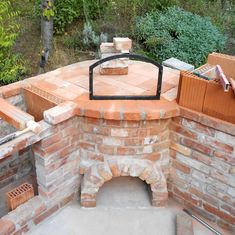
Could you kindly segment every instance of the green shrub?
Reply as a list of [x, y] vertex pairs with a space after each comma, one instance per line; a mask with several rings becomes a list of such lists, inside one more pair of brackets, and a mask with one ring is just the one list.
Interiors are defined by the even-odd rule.
[[81, 0], [56, 0], [55, 3], [55, 10], [54, 25], [54, 29], [56, 33], [59, 33], [64, 32], [65, 29], [67, 25], [71, 24], [73, 21], [81, 15]]
[[[84, 0], [57, 0], [55, 1], [54, 2], [54, 14], [53, 12], [54, 18], [54, 32], [59, 34], [64, 32], [67, 25], [68, 26], [70, 24], [81, 15], [82, 11], [82, 1]], [[41, 0], [36, 0], [35, 10], [35, 14], [38, 16], [42, 15], [41, 14]]]
[[138, 41], [143, 44], [149, 55], [158, 60], [162, 61], [171, 57], [175, 57], [184, 61], [198, 66], [205, 62], [208, 54], [214, 51], [220, 51], [224, 49], [226, 40], [224, 35], [214, 26], [208, 18], [198, 16], [177, 7], [169, 7], [166, 11], [162, 12], [155, 11], [139, 18], [137, 21], [135, 34]]
[[18, 31], [19, 27], [16, 23], [16, 19], [17, 13], [12, 11], [10, 1], [6, 0], [2, 0], [0, 3], [0, 84], [7, 84], [19, 80], [24, 73], [25, 73], [25, 69], [23, 65], [22, 61], [19, 55], [14, 54], [12, 51], [12, 47], [14, 46], [16, 38], [17, 38], [17, 34], [16, 32]]

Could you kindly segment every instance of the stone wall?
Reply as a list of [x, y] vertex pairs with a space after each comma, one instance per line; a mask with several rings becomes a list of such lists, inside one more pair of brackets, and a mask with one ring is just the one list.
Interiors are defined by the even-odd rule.
[[171, 130], [171, 144], [170, 151], [172, 163], [172, 167], [168, 187], [171, 195], [186, 206], [212, 221], [217, 223], [223, 227], [235, 230], [235, 143], [235, 129], [234, 125], [200, 114], [196, 112], [192, 112], [186, 109], [182, 109], [181, 113], [181, 117], [173, 118], [170, 128]]

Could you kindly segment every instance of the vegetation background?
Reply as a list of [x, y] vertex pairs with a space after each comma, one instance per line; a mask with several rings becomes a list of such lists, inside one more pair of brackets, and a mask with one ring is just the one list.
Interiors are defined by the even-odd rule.
[[[208, 42], [200, 49], [196, 46], [194, 51], [204, 52], [199, 58], [190, 58], [193, 56], [185, 56], [183, 52], [181, 58], [198, 66], [204, 62], [207, 54], [214, 50], [221, 51], [228, 54], [235, 55], [235, 0], [119, 0], [56, 0], [54, 11], [54, 33], [53, 42], [54, 48], [46, 68], [47, 71], [69, 64], [88, 59], [97, 57], [98, 46], [101, 41], [112, 40], [113, 36], [128, 36], [134, 40], [134, 52], [148, 55], [159, 60], [162, 60], [172, 55], [176, 56], [183, 51], [182, 46], [178, 46], [178, 39], [182, 38], [181, 31], [168, 30], [174, 26], [176, 22], [181, 22], [182, 15], [186, 14], [189, 18], [194, 16], [188, 12], [201, 16], [200, 22], [206, 22], [208, 29], [195, 27], [198, 23], [194, 23], [197, 17], [185, 22], [192, 22], [186, 26], [185, 23], [180, 26], [186, 29], [186, 35], [195, 33], [194, 38], [201, 37]], [[11, 82], [38, 74], [42, 47], [40, 28], [41, 11], [40, 6], [41, 0], [1, 0], [0, 9], [0, 84], [6, 84]], [[168, 6], [171, 9], [179, 9], [174, 6], [180, 7], [181, 15], [178, 11], [171, 20], [162, 21], [162, 17], [166, 17], [169, 12]], [[190, 46], [189, 39], [182, 41], [185, 48]], [[150, 27], [148, 33], [146, 30], [146, 24]], [[158, 30], [158, 27], [163, 27], [165, 31]], [[171, 36], [168, 37], [161, 37], [167, 33]], [[164, 43], [158, 43], [164, 38]], [[173, 48], [178, 48], [175, 53]], [[166, 43], [169, 47], [166, 51]], [[146, 19], [146, 15], [151, 16]], [[213, 43], [210, 43], [213, 38]]]

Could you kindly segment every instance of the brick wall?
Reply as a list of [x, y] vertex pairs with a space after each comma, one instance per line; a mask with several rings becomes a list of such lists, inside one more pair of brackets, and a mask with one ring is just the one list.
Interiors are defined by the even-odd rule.
[[81, 160], [80, 169], [80, 173], [84, 173], [93, 163], [102, 162], [114, 158], [130, 157], [133, 158], [150, 160], [159, 162], [166, 176], [169, 174], [169, 134], [168, 127], [171, 120], [138, 121], [121, 121], [87, 118], [81, 118], [82, 137], [79, 144]]
[[33, 153], [30, 147], [20, 150], [20, 151], [0, 160], [0, 189], [8, 184], [13, 182], [17, 179], [19, 179], [25, 176], [32, 170], [33, 170]]
[[34, 144], [33, 149], [35, 157], [39, 195], [2, 218], [0, 222], [0, 233], [9, 234], [15, 231], [27, 231], [32, 225], [36, 225], [73, 199], [80, 189], [82, 174], [86, 173], [92, 165], [102, 163], [116, 158], [120, 159], [125, 158], [159, 162], [168, 181], [168, 189], [171, 195], [186, 206], [191, 208], [205, 217], [227, 228], [234, 229], [235, 219], [235, 179], [235, 129], [234, 125], [214, 119], [198, 113], [181, 109], [181, 116], [170, 120], [136, 121], [119, 121], [80, 117], [75, 116], [77, 107], [71, 102], [66, 102], [44, 112], [44, 121], [40, 122], [43, 130], [40, 136], [33, 136], [32, 141], [26, 141], [27, 145]]
[[43, 197], [47, 203], [47, 205], [54, 205], [58, 203], [65, 198], [77, 192], [80, 184], [79, 166], [80, 158], [79, 159], [78, 145], [81, 135], [79, 118], [75, 117], [54, 126], [50, 126], [47, 131], [47, 137], [43, 138], [43, 140], [34, 145], [34, 149], [36, 165], [37, 180], [38, 184], [39, 195]]
[[227, 128], [228, 123], [223, 122], [215, 119], [211, 119], [203, 114], [199, 118], [196, 113], [184, 112], [181, 117], [173, 118], [170, 128], [171, 143], [170, 152], [172, 163], [172, 167], [168, 187], [171, 195], [186, 206], [194, 210], [203, 216], [214, 222], [217, 222], [220, 226], [235, 230], [235, 212], [234, 208], [235, 204], [235, 136], [231, 134], [235, 129], [233, 125]]

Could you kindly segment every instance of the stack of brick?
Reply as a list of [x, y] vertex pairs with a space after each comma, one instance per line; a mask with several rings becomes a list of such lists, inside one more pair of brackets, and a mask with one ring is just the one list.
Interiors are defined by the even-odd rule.
[[[106, 57], [117, 55], [123, 53], [129, 53], [129, 52], [132, 47], [132, 40], [128, 38], [123, 38], [117, 37], [115, 38], [114, 38], [112, 43], [102, 43], [100, 47], [101, 55], [101, 59], [108, 58]], [[127, 75], [128, 73], [128, 65], [129, 59], [127, 58], [119, 58], [121, 59], [116, 59], [102, 63], [100, 67], [100, 74], [103, 75]]]

